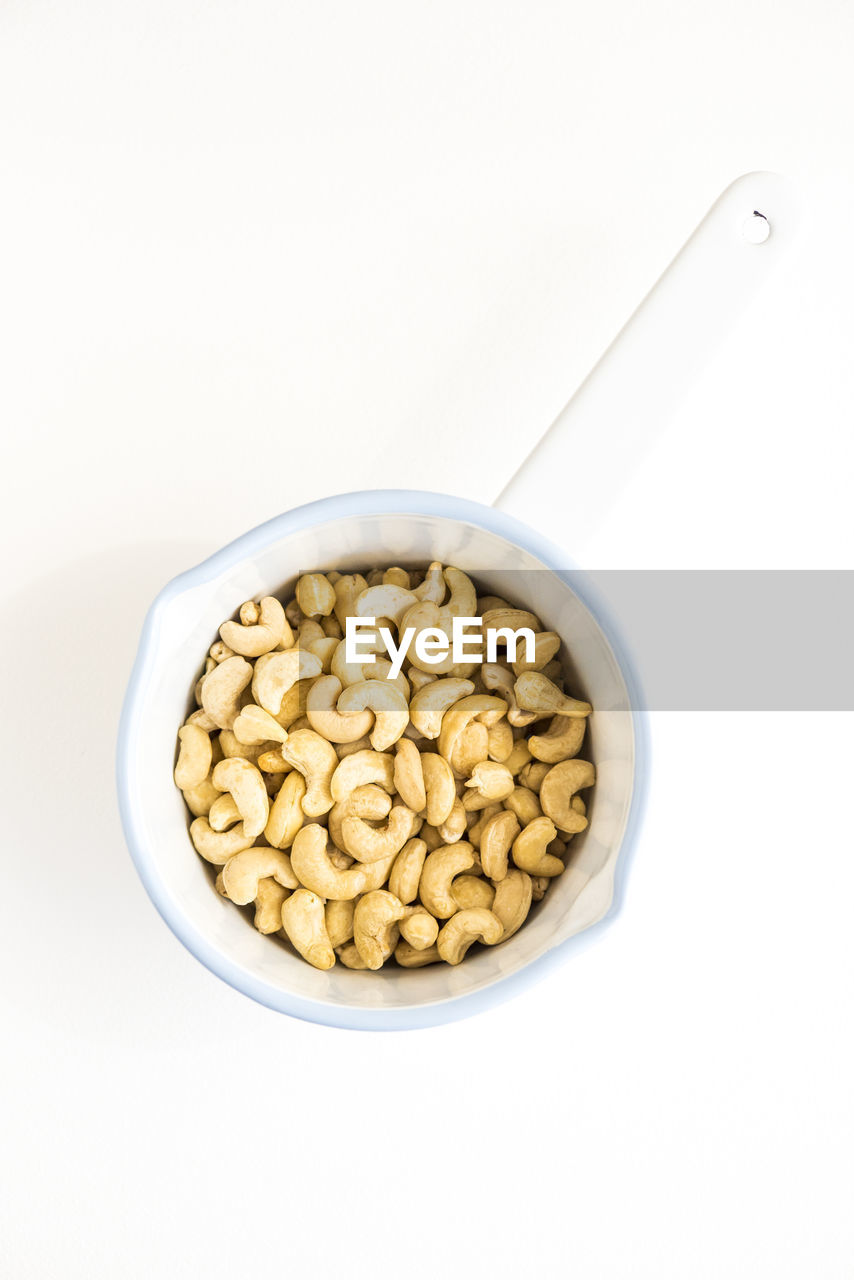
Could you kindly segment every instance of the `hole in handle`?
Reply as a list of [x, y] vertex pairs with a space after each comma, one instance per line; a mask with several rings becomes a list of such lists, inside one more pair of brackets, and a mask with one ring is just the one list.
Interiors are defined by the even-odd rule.
[[754, 245], [758, 245], [767, 241], [771, 233], [771, 227], [767, 217], [755, 209], [744, 221], [742, 225], [742, 235], [747, 242]]

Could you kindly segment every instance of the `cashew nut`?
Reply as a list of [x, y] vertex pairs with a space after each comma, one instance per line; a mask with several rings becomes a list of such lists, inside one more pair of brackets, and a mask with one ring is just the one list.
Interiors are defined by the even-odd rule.
[[370, 709], [347, 713], [340, 712], [336, 705], [342, 690], [341, 681], [334, 675], [324, 675], [315, 680], [309, 692], [306, 703], [306, 713], [312, 728], [332, 743], [350, 743], [368, 734], [374, 724], [374, 715]]
[[409, 719], [409, 709], [404, 696], [395, 685], [379, 680], [365, 680], [358, 683], [350, 685], [343, 690], [338, 699], [338, 710], [343, 713], [364, 711], [367, 707], [375, 714], [375, 724], [369, 738], [376, 751], [384, 751], [401, 737]]
[[239, 742], [245, 745], [258, 745], [270, 742], [286, 742], [288, 734], [277, 719], [257, 705], [250, 703], [243, 707], [235, 720], [232, 732]]
[[514, 745], [514, 740], [512, 727], [508, 720], [501, 720], [496, 724], [490, 727], [487, 732], [487, 753], [489, 758], [500, 763], [505, 763], [511, 755]]
[[339, 947], [337, 951], [338, 957], [346, 968], [357, 970], [364, 970], [368, 967], [362, 958], [354, 942], [351, 941]]
[[241, 707], [241, 695], [253, 676], [253, 667], [243, 657], [235, 656], [224, 661], [214, 667], [202, 680], [200, 692], [202, 708], [220, 729], [231, 729]]
[[188, 790], [199, 786], [207, 777], [211, 769], [212, 753], [212, 746], [209, 734], [196, 725], [187, 723], [178, 732], [180, 746], [178, 759], [174, 771], [174, 778], [177, 786], [183, 790]]
[[281, 911], [283, 929], [300, 955], [315, 967], [324, 970], [332, 968], [335, 963], [335, 954], [330, 943], [325, 924], [324, 906], [319, 896], [307, 889], [299, 888], [283, 903]]
[[512, 867], [497, 885], [494, 899], [491, 909], [505, 927], [501, 941], [505, 941], [521, 927], [527, 917], [531, 905], [533, 888], [532, 879], [526, 872]]
[[505, 808], [515, 814], [520, 823], [524, 826], [542, 815], [542, 809], [536, 793], [523, 786], [517, 786], [509, 797], [504, 802]]
[[282, 749], [283, 757], [305, 777], [307, 789], [302, 801], [302, 809], [307, 817], [318, 817], [329, 811], [334, 803], [330, 787], [331, 779], [339, 764], [337, 755], [332, 744], [312, 729], [292, 730]]
[[460, 911], [474, 907], [483, 907], [491, 909], [495, 894], [495, 889], [485, 880], [479, 876], [463, 874], [455, 878], [451, 886], [451, 894]]
[[435, 561], [430, 564], [421, 584], [412, 591], [419, 601], [426, 601], [437, 605], [441, 605], [445, 595], [445, 581], [441, 562]]
[[467, 814], [461, 800], [456, 795], [450, 813], [444, 821], [438, 825], [437, 829], [444, 842], [449, 845], [459, 840], [466, 830], [467, 822]]
[[196, 818], [190, 826], [190, 835], [194, 846], [199, 854], [212, 864], [222, 866], [233, 856], [252, 845], [255, 837], [245, 835], [242, 824], [221, 833], [213, 831], [206, 817], [201, 816]]
[[328, 828], [332, 842], [342, 850], [344, 846], [343, 822], [346, 817], [354, 816], [372, 821], [379, 821], [387, 817], [391, 809], [392, 803], [391, 796], [381, 788], [373, 784], [366, 784], [355, 788], [345, 800], [333, 804], [328, 816]]
[[433, 945], [436, 941], [439, 930], [438, 921], [422, 907], [404, 907], [405, 915], [400, 919], [399, 926], [400, 935], [415, 949], [421, 951]]
[[487, 822], [480, 835], [480, 857], [485, 875], [494, 881], [501, 881], [507, 876], [509, 851], [521, 829], [518, 819], [512, 811], [502, 810]]
[[196, 817], [206, 816], [220, 795], [209, 776], [195, 787], [183, 789], [184, 800], [192, 814]]
[[[488, 727], [498, 722], [507, 712], [507, 704], [504, 698], [480, 694], [473, 694], [455, 702], [444, 714], [438, 738], [438, 751], [446, 760], [450, 760], [456, 741], [462, 732], [472, 720], [479, 720]], [[428, 694], [434, 686], [430, 686], [424, 691]]]
[[241, 816], [245, 835], [255, 838], [264, 830], [269, 816], [269, 800], [263, 778], [258, 769], [244, 758], [236, 757], [220, 761], [213, 769], [212, 778], [213, 784], [221, 791], [230, 793]]
[[335, 590], [323, 573], [309, 573], [301, 576], [298, 580], [296, 585], [295, 594], [300, 608], [307, 617], [327, 616], [332, 613], [336, 600]]
[[428, 851], [426, 842], [422, 838], [412, 837], [402, 848], [394, 861], [389, 879], [389, 890], [404, 904], [410, 904], [417, 896], [423, 866]]
[[326, 899], [349, 900], [368, 890], [370, 883], [366, 870], [358, 865], [342, 870], [334, 866], [327, 851], [327, 831], [317, 824], [309, 824], [301, 828], [294, 838], [290, 855], [292, 868], [299, 881], [308, 888]]
[[360, 574], [349, 574], [340, 576], [333, 584], [333, 589], [335, 597], [334, 612], [340, 627], [345, 628], [347, 618], [355, 613], [355, 604], [358, 597], [367, 587], [366, 579]]
[[547, 847], [556, 835], [555, 825], [548, 817], [541, 816], [528, 823], [514, 841], [512, 847], [512, 857], [517, 867], [530, 875], [554, 877], [563, 873], [565, 866], [561, 860], [547, 852]]
[[397, 922], [405, 915], [407, 910], [393, 894], [384, 890], [374, 890], [361, 897], [355, 907], [353, 938], [357, 949], [369, 969], [378, 970], [392, 953], [398, 939]]
[[591, 713], [592, 707], [590, 703], [565, 696], [543, 672], [529, 671], [519, 676], [515, 683], [515, 693], [518, 704], [525, 710], [535, 712], [537, 716], [556, 715], [578, 717], [586, 717]]
[[405, 612], [418, 602], [416, 595], [409, 590], [395, 584], [382, 584], [366, 588], [357, 598], [355, 604], [355, 612], [358, 617], [389, 618], [397, 625]]
[[271, 934], [282, 930], [281, 908], [290, 891], [282, 887], [274, 878], [267, 878], [259, 881], [255, 904], [254, 927], [263, 934]]
[[438, 962], [441, 958], [435, 945], [429, 947], [422, 950], [417, 949], [404, 939], [398, 942], [394, 955], [395, 959], [400, 966], [406, 968], [417, 968]]
[[319, 658], [306, 650], [294, 648], [285, 651], [269, 653], [261, 656], [256, 661], [252, 678], [252, 693], [256, 703], [275, 717], [280, 713], [284, 696], [298, 681], [320, 675], [322, 671], [322, 664]]
[[299, 770], [294, 770], [286, 776], [271, 806], [264, 834], [266, 839], [271, 846], [282, 849], [289, 848], [304, 821], [302, 802], [306, 792], [306, 782]]
[[513, 675], [509, 669], [499, 663], [484, 663], [481, 669], [481, 677], [486, 688], [492, 690], [498, 690], [508, 703], [507, 719], [511, 726], [522, 728], [534, 722], [537, 718], [536, 712], [521, 709], [517, 701], [515, 691], [515, 681]]
[[475, 766], [469, 779], [465, 784], [466, 788], [474, 790], [479, 798], [488, 803], [505, 800], [514, 790], [514, 780], [506, 766], [494, 761], [485, 760]]
[[391, 811], [385, 828], [371, 828], [363, 818], [352, 815], [344, 818], [342, 824], [344, 849], [362, 863], [371, 864], [398, 854], [412, 834], [414, 814], [405, 805], [396, 805]]
[[421, 755], [414, 742], [402, 737], [396, 744], [394, 763], [394, 783], [403, 802], [416, 814], [425, 809], [427, 801]]
[[480, 907], [476, 907], [459, 911], [443, 926], [439, 933], [436, 944], [440, 957], [449, 964], [456, 965], [461, 962], [470, 946], [479, 939], [488, 945], [493, 945], [501, 939], [504, 929], [501, 920], [490, 910]]
[[431, 914], [440, 919], [449, 918], [458, 910], [452, 892], [452, 882], [455, 876], [472, 868], [475, 862], [473, 847], [468, 842], [460, 841], [452, 845], [443, 846], [427, 855], [422, 869], [419, 890], [422, 903]]
[[224, 831], [241, 821], [241, 815], [233, 798], [230, 793], [219, 794], [217, 799], [211, 806], [207, 816], [210, 825], [213, 831], [220, 832]]
[[412, 697], [409, 709], [411, 721], [422, 736], [431, 740], [439, 737], [444, 716], [451, 706], [472, 694], [474, 689], [473, 682], [463, 679], [448, 678], [434, 680], [417, 691]]
[[450, 759], [450, 763], [456, 775], [464, 778], [471, 774], [476, 765], [487, 760], [488, 754], [489, 731], [485, 725], [476, 720], [465, 727], [456, 740]]
[[394, 771], [394, 760], [390, 754], [369, 750], [363, 750], [347, 756], [338, 763], [331, 780], [331, 791], [335, 803], [345, 800], [354, 789], [368, 783], [375, 783], [390, 793], [394, 793], [396, 789], [393, 777]]
[[256, 846], [239, 852], [229, 859], [223, 870], [223, 888], [228, 897], [238, 905], [245, 905], [257, 899], [260, 880], [272, 878], [285, 889], [298, 889], [299, 882], [293, 872], [288, 855], [277, 849], [261, 846]]
[[581, 748], [586, 730], [586, 719], [579, 717], [555, 716], [545, 734], [532, 735], [527, 741], [530, 752], [537, 760], [547, 763], [556, 763], [576, 756]]
[[332, 948], [337, 949], [353, 939], [355, 900], [331, 900], [326, 903], [325, 912], [325, 920], [327, 931]]
[[517, 677], [527, 671], [534, 670], [542, 670], [556, 655], [560, 647], [560, 637], [556, 632], [547, 631], [535, 634], [535, 653], [533, 661], [529, 662], [525, 657], [517, 658], [512, 664], [514, 673]]
[[592, 786], [595, 781], [595, 771], [592, 763], [579, 759], [569, 759], [554, 765], [548, 772], [542, 782], [539, 794], [540, 801], [544, 814], [561, 830], [573, 834], [583, 831], [588, 825], [587, 818], [573, 807], [572, 801], [577, 791]]
[[223, 642], [237, 654], [254, 658], [271, 651], [289, 635], [292, 644], [293, 637], [281, 603], [274, 597], [268, 596], [260, 600], [259, 613], [259, 621], [252, 625], [227, 621], [220, 628], [220, 635]]

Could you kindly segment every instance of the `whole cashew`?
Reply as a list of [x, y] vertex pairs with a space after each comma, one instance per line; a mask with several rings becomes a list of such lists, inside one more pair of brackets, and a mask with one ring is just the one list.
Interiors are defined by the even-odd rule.
[[[485, 760], [474, 767], [471, 776], [465, 784], [466, 788], [473, 790], [479, 799], [487, 803], [505, 800], [514, 791], [514, 780], [506, 766], [494, 761]], [[483, 804], [471, 807], [484, 807]]]
[[586, 719], [579, 717], [554, 716], [548, 729], [544, 734], [533, 735], [527, 740], [530, 753], [538, 760], [547, 763], [557, 763], [576, 756], [581, 748], [586, 730]]
[[463, 778], [468, 777], [477, 765], [487, 760], [488, 754], [489, 731], [485, 725], [477, 721], [473, 721], [462, 730], [456, 741], [449, 761], [455, 774]]
[[394, 763], [394, 780], [398, 793], [405, 804], [416, 814], [425, 809], [427, 801], [421, 756], [414, 742], [402, 737], [396, 744]]
[[329, 741], [335, 743], [352, 742], [368, 734], [374, 724], [374, 715], [370, 709], [345, 714], [338, 711], [336, 703], [342, 691], [341, 681], [334, 675], [325, 675], [316, 679], [309, 692], [306, 703], [306, 712], [311, 727]]
[[530, 875], [555, 877], [563, 873], [565, 865], [560, 859], [548, 853], [547, 847], [556, 835], [555, 824], [548, 818], [543, 816], [535, 819], [526, 826], [513, 842], [512, 851], [513, 860], [519, 869], [525, 871]]
[[365, 680], [344, 688], [338, 699], [338, 710], [343, 713], [364, 711], [367, 707], [375, 714], [375, 724], [369, 738], [376, 751], [384, 751], [401, 737], [409, 720], [409, 709], [404, 696], [394, 685], [380, 680]]
[[511, 847], [521, 829], [519, 822], [515, 814], [510, 811], [502, 810], [487, 822], [480, 835], [480, 856], [485, 876], [494, 881], [502, 881], [508, 873], [508, 859]]
[[239, 757], [221, 760], [213, 769], [212, 780], [215, 787], [231, 794], [243, 821], [244, 834], [254, 839], [264, 830], [269, 816], [269, 799], [261, 772], [249, 762]]
[[394, 760], [390, 754], [369, 750], [364, 750], [349, 755], [339, 762], [331, 779], [331, 790], [334, 802], [344, 801], [356, 787], [370, 783], [376, 783], [390, 793], [394, 793], [396, 789], [393, 777], [394, 769]]
[[334, 866], [327, 851], [327, 831], [317, 824], [310, 824], [301, 828], [294, 839], [291, 849], [291, 863], [294, 873], [302, 884], [325, 899], [346, 900], [355, 898], [372, 887], [366, 870], [358, 865], [342, 870]]
[[427, 853], [427, 843], [422, 839], [414, 837], [407, 841], [394, 861], [389, 879], [389, 891], [405, 904], [412, 903], [418, 894], [422, 870]]
[[364, 970], [368, 967], [362, 958], [354, 942], [351, 941], [339, 947], [337, 953], [339, 958], [346, 968], [357, 970]]
[[451, 813], [456, 799], [456, 791], [454, 777], [451, 767], [447, 761], [437, 754], [431, 752], [421, 754], [422, 774], [426, 798], [426, 822], [432, 826], [438, 827], [447, 820]]
[[441, 960], [437, 947], [434, 945], [422, 950], [415, 948], [403, 938], [397, 945], [394, 952], [395, 959], [400, 966], [406, 968], [418, 968], [437, 962]]
[[287, 775], [272, 804], [264, 833], [266, 839], [271, 846], [282, 849], [289, 848], [304, 821], [302, 802], [306, 792], [306, 782], [300, 771], [294, 770]]
[[236, 653], [246, 657], [256, 658], [276, 648], [289, 633], [292, 644], [293, 637], [281, 603], [274, 597], [268, 596], [260, 600], [259, 613], [260, 620], [253, 625], [248, 626], [231, 621], [224, 622], [220, 628], [221, 640]]
[[409, 709], [411, 721], [422, 736], [431, 740], [439, 737], [444, 716], [451, 706], [472, 694], [474, 689], [473, 682], [464, 679], [449, 678], [434, 680], [417, 691], [412, 697]]
[[243, 819], [231, 794], [227, 792], [223, 794], [219, 794], [217, 799], [211, 806], [207, 816], [212, 830], [216, 832], [223, 832]]
[[502, 762], [514, 776], [518, 774], [523, 766], [531, 760], [531, 753], [528, 746], [529, 740], [521, 738], [515, 741], [510, 756]]
[[505, 941], [521, 927], [528, 915], [532, 900], [532, 879], [526, 872], [512, 867], [496, 887], [495, 897], [491, 909], [505, 927], [501, 942]]
[[[520, 784], [537, 793], [539, 792], [542, 783], [550, 768], [548, 764], [538, 761], [531, 761], [521, 769], [518, 776]], [[569, 722], [567, 717], [564, 722]]]
[[483, 810], [467, 813], [467, 823], [468, 827], [467, 838], [475, 849], [480, 849], [483, 834], [490, 820], [498, 814], [504, 812], [503, 806], [500, 802], [486, 806]]
[[572, 800], [577, 791], [592, 786], [595, 781], [595, 769], [591, 763], [580, 759], [570, 759], [554, 765], [548, 772], [542, 782], [539, 795], [544, 814], [561, 830], [573, 834], [583, 831], [588, 825], [587, 818], [572, 806]]
[[436, 941], [439, 930], [438, 921], [421, 906], [403, 908], [406, 914], [400, 919], [399, 926], [400, 935], [415, 949], [421, 951], [433, 945]]
[[404, 614], [399, 624], [399, 631], [401, 638], [408, 632], [414, 632], [410, 638], [410, 645], [407, 655], [411, 669], [438, 676], [446, 676], [454, 665], [453, 654], [449, 646], [443, 657], [440, 651], [431, 647], [429, 659], [420, 655], [419, 650], [421, 633], [427, 631], [440, 633], [425, 637], [431, 642], [444, 639], [450, 647], [451, 636], [450, 625], [442, 627], [441, 611], [437, 605], [425, 600], [415, 602]]
[[513, 750], [514, 744], [514, 738], [511, 724], [506, 720], [501, 720], [487, 730], [487, 753], [489, 758], [500, 763], [506, 763]]
[[222, 873], [224, 890], [227, 896], [238, 905], [245, 905], [257, 899], [260, 881], [271, 878], [284, 888], [295, 889], [299, 887], [299, 882], [293, 872], [288, 855], [280, 850], [259, 846], [240, 851], [228, 860]]
[[451, 886], [451, 894], [460, 911], [475, 907], [491, 909], [495, 895], [495, 889], [485, 880], [479, 876], [463, 874], [455, 878]]
[[174, 771], [174, 778], [177, 786], [184, 791], [198, 786], [206, 779], [211, 769], [212, 753], [212, 746], [209, 734], [194, 724], [185, 724], [178, 732], [180, 746], [178, 759]]
[[221, 757], [230, 758], [241, 758], [256, 765], [261, 757], [270, 746], [269, 742], [251, 745], [241, 742], [232, 731], [224, 729], [219, 732], [217, 739], [220, 749]]
[[274, 878], [267, 878], [259, 881], [255, 904], [254, 927], [263, 934], [271, 934], [282, 930], [281, 908], [290, 891], [282, 887]]
[[560, 647], [560, 637], [556, 632], [546, 631], [535, 634], [535, 654], [533, 662], [529, 662], [523, 657], [517, 658], [512, 664], [514, 673], [517, 677], [527, 671], [534, 670], [542, 670], [556, 655]]
[[380, 787], [373, 784], [365, 784], [354, 789], [345, 800], [335, 803], [329, 813], [328, 829], [333, 843], [340, 849], [345, 848], [343, 825], [344, 819], [353, 816], [374, 821], [379, 821], [387, 817], [391, 809], [392, 803], [391, 796]]
[[330, 788], [331, 778], [340, 764], [333, 745], [312, 729], [291, 730], [287, 741], [282, 748], [283, 757], [305, 777], [307, 789], [302, 801], [302, 809], [307, 817], [318, 817], [328, 812], [334, 802]]
[[504, 931], [502, 922], [491, 910], [476, 907], [456, 912], [440, 930], [436, 944], [440, 957], [449, 964], [456, 965], [461, 962], [470, 946], [479, 939], [488, 945], [493, 945], [501, 939]]
[[455, 796], [451, 811], [447, 818], [442, 823], [438, 825], [437, 829], [444, 842], [449, 845], [459, 840], [465, 832], [467, 824], [467, 813], [461, 801]]
[[212, 830], [206, 817], [200, 816], [194, 820], [189, 829], [192, 842], [198, 853], [210, 863], [221, 866], [237, 853], [252, 846], [256, 837], [246, 836], [242, 823], [228, 831], [218, 833]]
[[295, 592], [296, 598], [303, 613], [308, 617], [327, 616], [332, 613], [336, 600], [335, 590], [323, 573], [309, 573], [301, 576], [297, 582]]
[[358, 951], [369, 969], [377, 971], [391, 954], [398, 939], [397, 923], [406, 914], [406, 909], [394, 895], [384, 889], [367, 892], [356, 904], [354, 915], [354, 941]]
[[281, 911], [283, 928], [296, 950], [314, 967], [324, 970], [332, 968], [335, 963], [335, 953], [331, 947], [325, 924], [324, 906], [319, 896], [307, 889], [299, 888], [283, 903]]
[[345, 817], [342, 823], [344, 849], [362, 863], [369, 864], [388, 859], [390, 855], [396, 857], [412, 834], [414, 814], [405, 805], [397, 805], [392, 808], [386, 828], [371, 828], [363, 818], [355, 816]]
[[475, 863], [474, 852], [471, 845], [463, 840], [449, 846], [442, 846], [427, 856], [423, 865], [420, 882], [420, 895], [422, 903], [431, 914], [440, 919], [450, 918], [458, 909], [452, 893], [452, 882], [455, 876], [472, 868]]
[[342, 629], [346, 627], [346, 618], [355, 613], [355, 602], [358, 597], [367, 587], [366, 579], [360, 574], [350, 574], [339, 577], [333, 585], [335, 599], [334, 612], [337, 620]]
[[220, 729], [231, 729], [241, 708], [241, 695], [253, 676], [253, 667], [243, 657], [235, 656], [220, 663], [202, 680], [200, 692], [202, 708]]
[[405, 612], [418, 602], [416, 595], [408, 589], [392, 584], [382, 584], [366, 588], [357, 598], [355, 604], [355, 614], [360, 617], [389, 618], [397, 625]]
[[506, 606], [489, 609], [482, 615], [483, 630], [492, 629], [509, 628], [513, 630], [524, 628], [531, 630], [536, 633], [541, 631], [541, 622], [531, 611]]
[[449, 566], [444, 569], [444, 577], [450, 594], [448, 599], [440, 610], [440, 626], [449, 630], [454, 617], [465, 617], [476, 616], [477, 596], [473, 583], [467, 574], [455, 567]]
[[286, 742], [288, 733], [273, 716], [257, 705], [250, 703], [242, 708], [235, 720], [232, 732], [239, 742], [246, 745], [256, 745], [272, 742]]
[[523, 786], [517, 786], [512, 793], [504, 802], [505, 808], [515, 814], [521, 824], [525, 826], [537, 818], [542, 816], [542, 809], [536, 793]]
[[320, 658], [306, 650], [293, 648], [285, 651], [265, 654], [256, 660], [252, 682], [252, 692], [255, 702], [273, 716], [278, 716], [282, 707], [283, 698], [298, 681], [320, 675], [323, 671]]
[[332, 948], [337, 949], [353, 939], [355, 900], [331, 900], [326, 903], [325, 912], [325, 921], [328, 934]]
[[592, 712], [591, 703], [574, 699], [564, 695], [550, 679], [542, 672], [529, 671], [522, 674], [515, 682], [515, 693], [518, 704], [525, 710], [535, 712], [538, 717], [549, 715], [557, 715], [577, 717], [586, 717]]
[[206, 816], [220, 795], [208, 776], [194, 788], [182, 789], [185, 802], [193, 815], [197, 817]]

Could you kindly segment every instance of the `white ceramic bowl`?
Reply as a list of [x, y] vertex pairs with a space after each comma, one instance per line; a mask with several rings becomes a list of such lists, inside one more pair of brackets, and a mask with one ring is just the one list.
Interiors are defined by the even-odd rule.
[[[327, 499], [286, 513], [250, 532], [164, 587], [148, 614], [125, 701], [119, 735], [117, 769], [120, 808], [127, 841], [145, 887], [169, 927], [200, 961], [234, 987], [273, 1009], [328, 1025], [364, 1029], [414, 1028], [461, 1018], [509, 996], [539, 977], [614, 915], [620, 902], [629, 850], [638, 825], [646, 770], [646, 738], [636, 682], [614, 634], [559, 551], [522, 524], [488, 507], [441, 495], [403, 491], [369, 491]], [[245, 599], [280, 591], [302, 571], [324, 568], [345, 571], [379, 564], [428, 562], [434, 558], [472, 572], [486, 589], [526, 604], [567, 642], [575, 675], [573, 691], [594, 705], [585, 752], [596, 763], [598, 779], [591, 796], [589, 828], [572, 842], [568, 867], [517, 934], [504, 945], [479, 950], [458, 967], [438, 965], [410, 971], [391, 966], [379, 973], [354, 972], [339, 965], [327, 972], [316, 971], [273, 939], [259, 934], [246, 916], [213, 890], [213, 870], [196, 855], [188, 836], [188, 814], [172, 779], [177, 729], [188, 712], [192, 687], [219, 626]]]

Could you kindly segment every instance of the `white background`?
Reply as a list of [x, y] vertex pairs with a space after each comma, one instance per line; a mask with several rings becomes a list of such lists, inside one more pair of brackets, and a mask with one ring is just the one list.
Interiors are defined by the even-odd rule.
[[19, 3], [0, 11], [0, 334], [3, 443], [3, 821], [0, 1261], [7, 1277], [351, 1276], [834, 1277], [852, 1276], [852, 716], [654, 715], [654, 788], [623, 915], [599, 942], [519, 1000], [473, 1020], [425, 1032], [381, 1036], [305, 1026], [256, 1006], [209, 975], [166, 931], [137, 882], [118, 827], [112, 773], [117, 714], [145, 608], [164, 581], [247, 528], [299, 502], [360, 486], [419, 486], [491, 501], [718, 193], [740, 171], [777, 168], [800, 182], [809, 228], [583, 550], [590, 566], [851, 567], [854, 154], [852, 150], [852, 8], [830, 0], [544, 3]]

